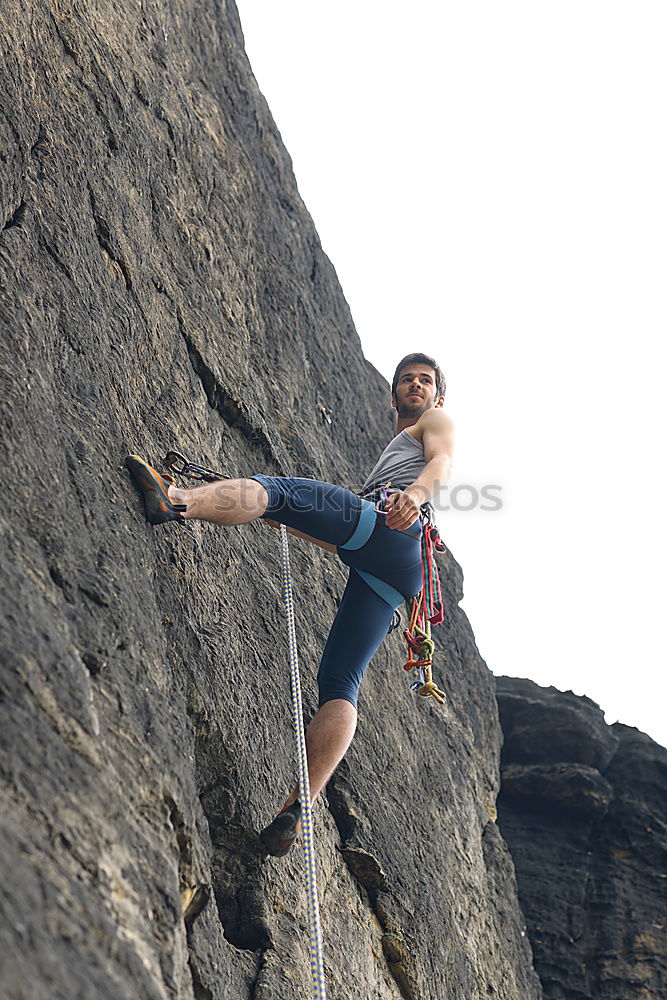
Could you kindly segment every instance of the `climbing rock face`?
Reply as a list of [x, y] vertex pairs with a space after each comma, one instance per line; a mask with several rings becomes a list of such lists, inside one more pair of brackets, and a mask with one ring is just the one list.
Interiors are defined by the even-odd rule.
[[[204, 523], [148, 527], [124, 466], [125, 454], [138, 452], [154, 462], [170, 447], [237, 477], [258, 472], [308, 475], [358, 487], [394, 431], [387, 384], [365, 360], [343, 295], [298, 192], [289, 159], [246, 60], [237, 12], [232, 1], [76, 4], [63, 0], [6, 0], [0, 12], [4, 56], [0, 60], [0, 364], [5, 500], [1, 513], [0, 778], [1, 795], [0, 994], [4, 999], [293, 1000], [310, 995], [304, 871], [300, 849], [281, 861], [265, 858], [257, 834], [278, 809], [295, 773], [278, 537], [264, 522], [223, 530]], [[494, 821], [500, 739], [492, 680], [460, 609], [461, 573], [450, 554], [443, 558], [447, 622], [439, 631], [436, 678], [449, 695], [446, 709], [410, 694], [399, 635], [388, 637], [362, 688], [359, 732], [344, 765], [314, 810], [327, 981], [331, 1000], [490, 1000], [529, 1000], [541, 996], [517, 900], [512, 862]], [[347, 572], [336, 558], [295, 540], [292, 551], [306, 715], [316, 709], [315, 671]]]
[[608, 726], [599, 707], [589, 699], [515, 678], [497, 677], [497, 695], [505, 741], [502, 756], [502, 786], [499, 801], [499, 825], [515, 862], [520, 897], [545, 998], [562, 1000], [663, 1000], [667, 993], [667, 751], [638, 730], [619, 724]]

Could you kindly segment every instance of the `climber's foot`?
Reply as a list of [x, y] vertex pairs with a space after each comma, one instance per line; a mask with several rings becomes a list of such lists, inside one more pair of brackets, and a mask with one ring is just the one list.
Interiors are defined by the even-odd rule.
[[260, 838], [269, 854], [276, 857], [281, 857], [287, 854], [293, 845], [298, 835], [301, 824], [301, 803], [297, 800], [282, 810], [269, 826], [260, 832]]
[[137, 455], [127, 456], [126, 464], [130, 473], [133, 483], [143, 498], [147, 520], [154, 526], [169, 521], [185, 521], [181, 513], [186, 509], [185, 505], [173, 503], [167, 493], [166, 483], [162, 476]]

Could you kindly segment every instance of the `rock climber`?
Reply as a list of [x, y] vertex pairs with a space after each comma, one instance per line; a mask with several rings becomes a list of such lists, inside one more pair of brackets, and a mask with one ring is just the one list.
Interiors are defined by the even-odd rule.
[[[306, 738], [311, 803], [324, 787], [350, 746], [357, 724], [357, 695], [364, 672], [391, 625], [394, 611], [405, 601], [418, 593], [422, 587], [420, 541], [422, 530], [420, 515], [451, 474], [453, 423], [444, 411], [445, 379], [435, 359], [421, 353], [411, 353], [398, 363], [391, 386], [391, 405], [397, 412], [396, 436], [390, 441], [366, 480], [359, 495], [340, 486], [304, 478], [255, 475], [245, 479], [224, 479], [189, 490], [166, 484], [162, 476], [136, 455], [126, 459], [134, 483], [142, 496], [150, 524], [197, 519], [224, 526], [241, 524], [260, 518], [275, 528], [284, 523], [289, 532], [336, 554], [350, 569], [348, 580], [323, 653], [318, 672], [319, 707], [307, 729]], [[300, 827], [301, 813], [298, 785], [291, 790], [278, 816], [259, 834], [268, 854], [283, 857], [293, 845]]]

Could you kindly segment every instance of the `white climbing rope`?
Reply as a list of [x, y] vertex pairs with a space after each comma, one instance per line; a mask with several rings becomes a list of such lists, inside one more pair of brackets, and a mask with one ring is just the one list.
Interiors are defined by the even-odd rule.
[[293, 721], [297, 747], [300, 799], [302, 810], [303, 841], [307, 888], [312, 986], [314, 1000], [327, 1000], [323, 965], [323, 950], [317, 887], [316, 862], [314, 847], [312, 817], [307, 759], [296, 636], [294, 609], [287, 532], [285, 525], [280, 525], [280, 534], [284, 592], [289, 644]]

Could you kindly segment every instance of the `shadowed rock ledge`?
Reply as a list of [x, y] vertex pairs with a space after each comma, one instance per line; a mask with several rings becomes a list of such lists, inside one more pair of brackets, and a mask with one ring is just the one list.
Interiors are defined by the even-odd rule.
[[515, 863], [521, 901], [545, 998], [556, 1000], [661, 1000], [667, 996], [667, 751], [638, 730], [618, 723], [608, 726], [599, 707], [589, 699], [517, 678], [497, 677], [497, 694], [505, 740], [502, 756], [502, 788], [499, 800], [499, 823]]
[[[247, 64], [236, 8], [228, 2], [76, 4], [64, 0], [7, 0], [0, 12], [0, 269], [1, 315], [0, 397], [6, 501], [0, 514], [1, 584], [0, 762], [2, 863], [0, 890], [0, 991], [6, 1000], [135, 1000], [296, 1000], [310, 994], [301, 853], [266, 861], [256, 834], [274, 813], [294, 772], [277, 537], [262, 523], [224, 531], [200, 524], [150, 529], [123, 468], [124, 455], [137, 450], [153, 461], [173, 446], [234, 476], [265, 470], [359, 484], [393, 431], [386, 383], [364, 359], [346, 302], [297, 189], [287, 153]], [[437, 670], [450, 702], [446, 711], [411, 696], [402, 669], [403, 645], [392, 635], [374, 662], [361, 697], [359, 732], [352, 751], [314, 815], [330, 1000], [490, 1000], [538, 1000], [540, 993], [518, 904], [511, 858], [494, 822], [500, 742], [493, 683], [461, 610], [461, 573], [450, 554], [443, 559], [448, 621], [440, 630]], [[292, 546], [306, 713], [315, 709], [315, 668], [345, 578], [342, 565], [297, 541]]]

